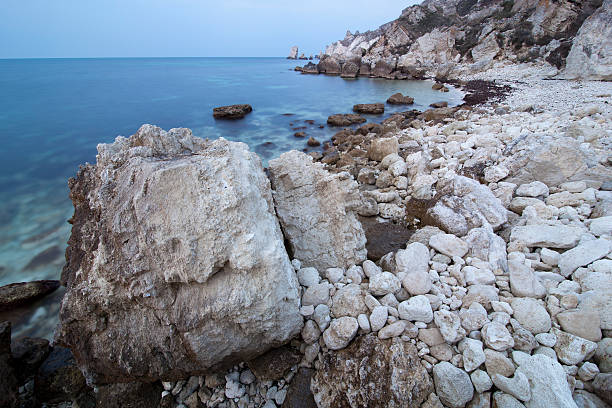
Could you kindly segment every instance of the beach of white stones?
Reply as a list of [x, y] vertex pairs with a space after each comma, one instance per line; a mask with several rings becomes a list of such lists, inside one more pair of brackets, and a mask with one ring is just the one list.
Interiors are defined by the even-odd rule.
[[[587, 158], [581, 169], [612, 165], [612, 84], [597, 82], [584, 83], [547, 81], [527, 76], [504, 104], [459, 112], [443, 124], [421, 123], [393, 135], [385, 134], [379, 148], [389, 153], [380, 161], [363, 162], [358, 183], [370, 186], [366, 195], [375, 202], [363, 211], [383, 222], [404, 217], [406, 205], [411, 198], [432, 198], [440, 181], [450, 179], [476, 162], [486, 163], [485, 175], [487, 194], [497, 197], [507, 213], [490, 215], [485, 218], [507, 217], [507, 223], [495, 230], [483, 219], [478, 233], [453, 235], [431, 226], [420, 227], [403, 249], [387, 255], [377, 263], [370, 261], [344, 269], [317, 270], [292, 260], [302, 289], [302, 312], [305, 322], [300, 338], [292, 342], [304, 354], [299, 366], [316, 368], [323, 351], [344, 349], [359, 334], [374, 332], [381, 339], [396, 337], [416, 345], [422, 364], [433, 377], [436, 391], [428, 400], [429, 406], [512, 407], [606, 407], [601, 395], [611, 395], [612, 361], [612, 180], [575, 179], [550, 187], [538, 180], [521, 183], [507, 182], [515, 161], [506, 151], [520, 137], [525, 145], [519, 151], [529, 153], [534, 144], [557, 140], [574, 141]], [[297, 365], [279, 381], [259, 382], [244, 364], [225, 373], [164, 384], [164, 395], [180, 407], [198, 407], [199, 401], [208, 407], [281, 407]], [[567, 171], [569, 176], [576, 163], [565, 163], [567, 157], [550, 152], [551, 162], [558, 158], [555, 169], [541, 169], [542, 178], [555, 176], [546, 172]], [[488, 242], [504, 243], [483, 250], [482, 234], [490, 234]], [[401, 149], [416, 147], [422, 151], [401, 157]], [[555, 98], [562, 88], [567, 94]]]

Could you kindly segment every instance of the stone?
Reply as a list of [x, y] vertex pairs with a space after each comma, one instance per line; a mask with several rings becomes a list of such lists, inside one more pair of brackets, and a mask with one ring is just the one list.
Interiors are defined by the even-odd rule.
[[474, 370], [470, 375], [472, 382], [477, 393], [482, 393], [491, 389], [493, 384], [489, 376], [485, 371], [481, 370]]
[[116, 408], [131, 407], [137, 408], [156, 407], [160, 405], [161, 395], [163, 388], [159, 382], [151, 383], [131, 382], [133, 383], [113, 384], [98, 387], [95, 397], [95, 406], [102, 407]]
[[515, 195], [523, 197], [546, 197], [549, 193], [549, 189], [547, 185], [539, 181], [533, 181], [535, 182], [520, 185], [515, 191]]
[[512, 228], [510, 240], [520, 242], [524, 244], [528, 247], [540, 247], [564, 249], [574, 248], [577, 244], [583, 231], [578, 228], [572, 226], [556, 225], [541, 225], [535, 224], [533, 225], [519, 226]]
[[3, 378], [0, 382], [0, 406], [7, 407], [18, 407], [18, 379], [16, 378], [12, 363], [11, 348], [11, 323], [7, 321], [3, 322], [0, 322], [0, 378]]
[[194, 137], [187, 128], [167, 131], [145, 124], [130, 138], [118, 137], [114, 143], [98, 145], [97, 165], [85, 165], [69, 183], [75, 212], [62, 280], [68, 289], [62, 303], [55, 344], [70, 346], [79, 365], [93, 384], [137, 381], [176, 380], [209, 370], [219, 369], [252, 358], [288, 341], [301, 331], [303, 322], [299, 310], [298, 280], [285, 249], [283, 236], [275, 213], [270, 186], [259, 159], [246, 145], [222, 139], [207, 141]]
[[483, 349], [483, 345], [481, 341], [469, 338], [465, 338], [459, 343], [458, 348], [462, 353], [463, 359], [464, 368], [468, 373], [480, 367], [485, 361], [485, 355]]
[[367, 122], [367, 119], [360, 115], [356, 114], [336, 114], [328, 117], [327, 122], [328, 125], [333, 126], [344, 127], [349, 126], [354, 124], [358, 124]]
[[348, 173], [331, 174], [325, 170], [322, 164], [313, 162], [311, 157], [298, 151], [290, 151], [269, 162], [276, 210], [286, 238], [289, 242], [293, 255], [301, 261], [304, 266], [314, 267], [320, 271], [336, 267], [346, 268], [362, 263], [366, 258], [365, 235], [353, 209], [362, 201], [356, 183]]
[[423, 244], [419, 242], [412, 242], [406, 246], [406, 249], [398, 250], [395, 256], [395, 261], [397, 269], [397, 272], [402, 272], [409, 273], [413, 272], [424, 273], [428, 273], [430, 257], [429, 249]]
[[592, 220], [589, 226], [590, 232], [596, 236], [608, 235], [612, 235], [612, 216], [608, 216], [604, 217], [601, 217], [593, 219]]
[[353, 111], [357, 113], [370, 114], [380, 114], [384, 113], [384, 104], [382, 103], [374, 103], [370, 104], [357, 104], [353, 106]]
[[319, 272], [314, 268], [310, 267], [308, 268], [302, 268], [297, 271], [297, 275], [300, 285], [308, 287], [315, 285], [320, 283], [321, 278]]
[[427, 272], [408, 272], [402, 281], [402, 285], [410, 295], [414, 296], [426, 294], [430, 292], [432, 288], [432, 284], [430, 276]]
[[397, 93], [392, 95], [387, 99], [387, 104], [400, 105], [410, 105], [414, 103], [414, 98], [407, 96], [405, 96], [401, 93]]
[[608, 408], [609, 406], [608, 404], [594, 394], [591, 393], [584, 390], [576, 390], [573, 396], [576, 403], [579, 408]]
[[609, 404], [612, 404], [612, 374], [608, 373], [599, 373], [595, 378], [592, 383], [594, 393], [597, 395]]
[[531, 397], [530, 385], [526, 375], [519, 371], [515, 373], [514, 378], [508, 378], [495, 373], [491, 377], [493, 384], [500, 390], [509, 394], [522, 401], [529, 401]]
[[371, 330], [374, 332], [376, 332], [383, 328], [387, 322], [388, 310], [386, 306], [376, 306], [372, 311], [369, 319]]
[[491, 270], [487, 269], [483, 269], [470, 266], [467, 266], [462, 269], [465, 279], [467, 285], [479, 284], [486, 285], [490, 285], [495, 283], [495, 276]]
[[575, 404], [572, 398], [572, 394], [567, 381], [565, 372], [559, 363], [542, 354], [538, 354], [533, 356], [529, 356], [520, 363], [516, 371], [526, 377], [529, 383], [531, 390], [531, 397], [529, 401], [524, 404], [528, 408], [548, 408], [552, 407], [569, 408], [576, 408]]
[[500, 391], [498, 391], [493, 394], [493, 400], [497, 408], [524, 408], [525, 406], [521, 402], [511, 395]]
[[595, 240], [587, 241], [574, 248], [562, 253], [559, 260], [559, 266], [561, 274], [566, 277], [573, 273], [578, 267], [584, 266], [604, 257], [612, 251], [612, 241], [602, 238], [600, 238]]
[[584, 362], [578, 371], [578, 375], [582, 381], [589, 381], [596, 377], [599, 373], [600, 371], [598, 367], [594, 363], [588, 362]]
[[87, 392], [87, 386], [85, 378], [77, 366], [73, 355], [69, 349], [61, 347], [54, 346], [51, 352], [39, 368], [34, 379], [34, 392], [38, 401], [44, 401], [48, 403], [56, 403], [64, 401], [70, 401], [82, 394]]
[[332, 304], [331, 311], [335, 317], [350, 316], [356, 318], [359, 314], [366, 313], [368, 310], [365, 302], [364, 295], [360, 286], [356, 284], [349, 284], [339, 289], [334, 295], [332, 299]]
[[213, 109], [213, 115], [215, 119], [227, 119], [232, 120], [244, 118], [248, 113], [252, 112], [252, 108], [251, 105], [245, 104], [239, 104], [237, 105], [233, 105], [227, 106], [217, 107]]
[[20, 380], [23, 381], [35, 374], [41, 364], [42, 364], [49, 354], [51, 350], [48, 339], [24, 337], [26, 338], [20, 338], [14, 341], [12, 347], [12, 357], [13, 365], [15, 369], [15, 373]]
[[461, 320], [462, 327], [468, 332], [479, 330], [487, 323], [489, 322], [486, 309], [478, 302], [474, 302], [466, 309], [461, 309], [459, 313]]
[[295, 46], [291, 47], [289, 55], [287, 58], [287, 59], [291, 59], [296, 60], [298, 57], [299, 51], [298, 46]]
[[547, 333], [551, 327], [551, 319], [545, 307], [541, 303], [534, 299], [530, 298], [514, 298], [511, 303], [514, 318], [526, 329], [529, 330], [532, 334]]
[[598, 313], [586, 310], [570, 310], [557, 314], [556, 317], [563, 331], [573, 334], [580, 337], [595, 342], [602, 340], [602, 334], [600, 326], [600, 318]]
[[539, 344], [540, 344], [547, 347], [554, 347], [554, 344], [555, 346], [557, 340], [555, 335], [551, 333], [542, 333], [535, 335], [535, 337]]
[[315, 138], [311, 136], [307, 141], [307, 145], [311, 147], [316, 147], [321, 145], [321, 142], [316, 139]]
[[306, 344], [313, 344], [320, 338], [321, 332], [317, 324], [312, 320], [307, 320], [301, 332], [302, 338]]
[[341, 74], [341, 66], [338, 60], [334, 57], [328, 55], [324, 55], [321, 59], [318, 65], [319, 71], [328, 75], [337, 75]]
[[399, 145], [397, 137], [390, 137], [388, 138], [381, 138], [373, 139], [370, 144], [368, 151], [368, 156], [370, 160], [381, 161], [385, 157], [390, 154], [397, 153], [399, 152]]
[[342, 67], [341, 77], [344, 78], [357, 78], [359, 71], [360, 68], [358, 64], [352, 61], [350, 61], [343, 64]]
[[358, 338], [346, 349], [336, 352], [331, 351], [323, 354], [321, 361], [322, 365], [314, 374], [311, 386], [318, 408], [363, 407], [399, 407], [415, 408], [420, 407], [434, 390], [431, 379], [422, 365], [415, 346], [408, 342], [404, 342], [397, 338], [382, 340], [372, 333]]
[[323, 338], [326, 346], [332, 350], [339, 350], [345, 348], [356, 335], [359, 327], [357, 318], [345, 316], [332, 320], [330, 326], [323, 332]]
[[503, 353], [499, 352], [489, 349], [484, 349], [485, 357], [485, 365], [487, 373], [491, 376], [496, 373], [506, 377], [512, 377], [515, 371], [515, 367], [512, 361]]
[[314, 370], [307, 368], [300, 368], [292, 380], [288, 388], [286, 396], [282, 406], [282, 408], [317, 408], [311, 388], [311, 379], [314, 374]]
[[503, 179], [508, 176], [509, 170], [503, 166], [491, 166], [486, 169], [484, 173], [484, 178], [486, 182], [491, 183], [495, 183]]
[[316, 311], [316, 306], [327, 303], [329, 299], [329, 283], [320, 283], [311, 286], [307, 288], [302, 297], [302, 305], [307, 306], [311, 305], [315, 306]]
[[442, 362], [435, 365], [433, 369], [433, 376], [437, 395], [442, 403], [451, 408], [460, 408], [465, 406], [473, 397], [474, 389], [469, 376], [466, 372], [458, 368], [447, 362]]
[[458, 342], [465, 337], [465, 330], [461, 328], [461, 321], [458, 315], [455, 313], [444, 310], [441, 310], [434, 312], [434, 320], [440, 331], [445, 341], [451, 344]]
[[400, 280], [393, 274], [389, 272], [383, 272], [370, 277], [369, 290], [373, 295], [378, 296], [382, 296], [395, 293], [400, 290], [401, 286]]
[[378, 337], [382, 340], [400, 336], [404, 331], [406, 327], [405, 323], [402, 321], [398, 321], [382, 328], [378, 333]]
[[540, 255], [541, 261], [551, 266], [557, 266], [560, 258], [560, 254], [558, 252], [551, 250], [547, 248], [542, 248]]
[[597, 364], [602, 372], [607, 373], [612, 372], [612, 338], [607, 337], [598, 343], [598, 347], [594, 355], [594, 359]]
[[320, 304], [316, 306], [312, 317], [319, 327], [322, 332], [328, 327], [331, 320], [329, 307], [325, 304]]
[[431, 305], [428, 298], [423, 295], [419, 295], [408, 298], [408, 300], [400, 303], [398, 307], [398, 312], [402, 320], [414, 321], [426, 323], [430, 323], [433, 319], [433, 313]]
[[7, 310], [32, 302], [53, 292], [60, 286], [60, 282], [55, 280], [42, 280], [40, 281], [14, 283], [3, 286], [0, 287], [0, 311]]
[[483, 326], [481, 333], [483, 340], [486, 345], [494, 350], [499, 351], [503, 351], [513, 347], [514, 346], [514, 342], [513, 338], [510, 334], [506, 327], [502, 324], [494, 321]]
[[256, 358], [247, 362], [248, 367], [259, 381], [276, 381], [283, 377], [291, 368], [299, 363], [301, 359], [301, 356], [298, 351], [290, 346], [282, 346], [284, 347], [275, 348]]
[[559, 360], [563, 363], [569, 365], [576, 365], [593, 355], [597, 348], [597, 344], [593, 342], [555, 328], [553, 328], [552, 333], [558, 338], [554, 348]]
[[439, 345], [444, 343], [445, 341], [439, 329], [435, 327], [434, 328], [424, 329], [420, 329], [418, 335], [418, 339], [423, 342], [429, 346]]
[[531, 267], [524, 264], [518, 259], [512, 259], [508, 261], [511, 293], [515, 296], [520, 297], [543, 298], [546, 294], [546, 289], [535, 275]]
[[469, 249], [469, 247], [467, 243], [461, 239], [451, 234], [439, 234], [431, 237], [429, 241], [429, 245], [434, 249], [439, 252], [450, 257], [458, 256], [460, 258], [466, 255]]

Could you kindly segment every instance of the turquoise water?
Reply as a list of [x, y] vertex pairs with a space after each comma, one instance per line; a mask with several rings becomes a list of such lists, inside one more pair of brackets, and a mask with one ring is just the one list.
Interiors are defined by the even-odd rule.
[[[415, 104], [409, 108], [424, 109], [431, 103], [446, 99], [451, 105], [461, 103], [462, 94], [454, 89], [445, 94], [431, 90], [431, 83], [424, 81], [392, 81], [377, 79], [344, 80], [336, 77], [302, 75], [292, 70], [297, 62], [279, 58], [156, 58], [152, 59], [64, 59], [0, 60], [0, 284], [39, 279], [58, 279], [64, 260], [64, 252], [70, 229], [66, 221], [72, 216], [72, 207], [68, 197], [67, 179], [76, 174], [79, 164], [95, 161], [96, 145], [113, 141], [117, 135], [131, 136], [143, 123], [151, 123], [163, 128], [188, 127], [199, 137], [224, 138], [248, 143], [266, 161], [289, 149], [305, 149], [307, 140], [293, 137], [297, 128], [322, 141], [328, 140], [338, 129], [323, 127], [329, 114], [350, 112], [354, 103], [384, 102], [392, 93], [399, 92], [415, 97]], [[255, 110], [244, 119], [230, 122], [213, 120], [212, 107], [248, 102]], [[408, 108], [388, 106], [386, 115]], [[373, 116], [370, 121], [381, 121], [385, 116]], [[38, 314], [53, 312], [39, 309]]]

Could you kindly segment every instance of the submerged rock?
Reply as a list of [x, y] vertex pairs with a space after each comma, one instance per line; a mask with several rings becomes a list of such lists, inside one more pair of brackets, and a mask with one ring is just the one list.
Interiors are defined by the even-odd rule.
[[370, 104], [357, 104], [353, 106], [353, 111], [358, 113], [373, 114], [380, 114], [384, 113], [384, 104], [380, 103], [374, 103]]
[[408, 342], [404, 342], [397, 338], [381, 340], [374, 334], [359, 337], [346, 349], [339, 351], [331, 351], [323, 355], [322, 367], [315, 372], [311, 386], [317, 406], [321, 408], [366, 407], [420, 407], [434, 389], [431, 379], [420, 362], [415, 346]]
[[349, 126], [353, 124], [357, 124], [364, 123], [367, 121], [365, 118], [360, 115], [356, 114], [336, 114], [328, 117], [327, 123], [331, 126]]
[[113, 144], [98, 146], [97, 164], [82, 167], [76, 179], [70, 180], [71, 196], [75, 209], [73, 228], [62, 278], [68, 289], [63, 301], [56, 341], [72, 349], [79, 365], [92, 382], [100, 384], [107, 383], [180, 379], [255, 357], [272, 347], [285, 343], [301, 330], [302, 318], [299, 313], [298, 282], [283, 245], [283, 240], [275, 214], [270, 187], [259, 159], [243, 144], [220, 139], [213, 142], [194, 137], [188, 129], [173, 129], [168, 132], [150, 125], [145, 125], [129, 138], [118, 137]]
[[245, 116], [253, 110], [251, 105], [245, 104], [237, 104], [239, 105], [234, 105], [219, 107], [213, 109], [213, 114], [214, 118], [219, 119], [239, 119]]
[[274, 199], [278, 216], [294, 257], [302, 261], [302, 265], [315, 267], [320, 271], [336, 267], [348, 268], [353, 265], [358, 265], [366, 259], [365, 236], [362, 226], [356, 217], [355, 209], [359, 206], [361, 200], [356, 183], [348, 173], [331, 174], [325, 170], [322, 164], [313, 163], [311, 156], [295, 151], [290, 151], [269, 162], [270, 174], [274, 191]]

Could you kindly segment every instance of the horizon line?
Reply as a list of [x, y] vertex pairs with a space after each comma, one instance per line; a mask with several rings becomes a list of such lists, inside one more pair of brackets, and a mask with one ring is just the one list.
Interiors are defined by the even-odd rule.
[[[157, 58], [161, 59], [178, 58], [283, 58], [288, 59], [287, 57], [279, 56], [92, 56], [90, 57], [0, 57], [0, 60], [25, 60], [48, 59], [136, 59], [143, 58], [153, 59]], [[299, 62], [299, 59], [294, 60]]]

